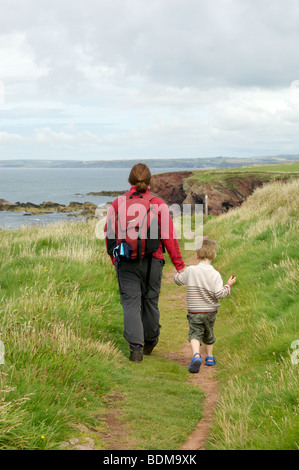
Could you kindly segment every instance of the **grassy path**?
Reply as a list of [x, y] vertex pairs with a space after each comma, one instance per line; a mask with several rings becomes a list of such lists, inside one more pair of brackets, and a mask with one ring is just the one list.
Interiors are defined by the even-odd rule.
[[[161, 400], [160, 393], [155, 384], [155, 364], [158, 376], [164, 375], [162, 370], [172, 369], [176, 362], [183, 370], [186, 386], [195, 387], [196, 392], [191, 400], [197, 407], [197, 414], [200, 419], [197, 425], [193, 415], [190, 415], [191, 433], [182, 428], [179, 433], [185, 437], [185, 441], [180, 437], [182, 444], [168, 447], [162, 440], [161, 445], [156, 443], [152, 445], [140, 441], [139, 436], [134, 436], [131, 428], [138, 428], [140, 421], [140, 416], [134, 417], [136, 403], [132, 405], [132, 409], [128, 414], [128, 394], [126, 390], [116, 388], [104, 399], [105, 409], [103, 416], [102, 430], [81, 427], [81, 433], [80, 442], [74, 437], [67, 442], [67, 447], [76, 450], [95, 450], [93, 435], [101, 441], [103, 450], [130, 450], [147, 449], [166, 450], [170, 449], [193, 450], [204, 450], [206, 441], [209, 435], [213, 413], [218, 397], [217, 381], [215, 368], [202, 366], [200, 374], [191, 374], [187, 371], [191, 355], [189, 343], [186, 339], [188, 332], [185, 308], [185, 289], [178, 288], [173, 281], [174, 269], [169, 261], [168, 267], [164, 270], [160, 300], [160, 305], [162, 329], [159, 344], [149, 358], [145, 356], [141, 364], [125, 363], [132, 371], [132, 381], [138, 381], [147, 374], [149, 363], [151, 368], [152, 383], [149, 383], [148, 388], [152, 390], [152, 400]], [[169, 413], [169, 418], [174, 417], [174, 409], [171, 414], [163, 405], [159, 411], [155, 410], [158, 422], [161, 415], [161, 425], [163, 425], [163, 415]], [[154, 436], [147, 436], [147, 441], [155, 441], [153, 428], [149, 424], [148, 433]], [[167, 427], [161, 431], [165, 436], [168, 431]], [[177, 384], [179, 388], [182, 378], [178, 377]], [[188, 403], [188, 393], [182, 398]], [[188, 410], [185, 417], [188, 421]], [[201, 409], [204, 402], [204, 410]], [[174, 404], [178, 406], [178, 401]]]
[[[77, 223], [0, 232], [0, 313], [1, 317], [0, 340], [5, 346], [5, 363], [0, 366], [0, 449], [23, 450], [72, 448], [107, 449], [117, 446], [128, 449], [165, 450], [178, 449], [201, 418], [203, 394], [187, 382], [188, 372], [185, 367], [166, 358], [167, 352], [179, 350], [186, 338], [185, 306], [170, 310], [163, 309], [161, 342], [151, 356], [145, 357], [141, 364], [133, 364], [128, 359], [129, 353], [127, 343], [123, 337], [123, 320], [115, 273], [107, 254], [102, 240], [95, 239], [95, 225]], [[162, 297], [166, 300], [172, 291], [178, 293], [175, 285], [169, 285]]]
[[[274, 183], [256, 191], [239, 209], [209, 221], [205, 228], [205, 234], [217, 240], [219, 248], [214, 265], [225, 281], [233, 272], [238, 278], [231, 297], [223, 301], [216, 326], [216, 335], [215, 356], [217, 360], [217, 369], [202, 367], [198, 376], [191, 376], [187, 369], [190, 358], [186, 341], [188, 330], [185, 308], [185, 288], [178, 288], [172, 281], [173, 270], [169, 261], [164, 272], [160, 303], [162, 329], [159, 344], [150, 357], [145, 357], [141, 365], [129, 365], [125, 359], [126, 378], [121, 391], [122, 401], [117, 403], [119, 414], [131, 440], [131, 449], [184, 449], [255, 450], [298, 449], [298, 364], [294, 359], [293, 344], [298, 336], [298, 215], [299, 189], [298, 180], [287, 183]], [[214, 375], [217, 370], [218, 394]], [[125, 351], [123, 345], [118, 343], [121, 350]], [[214, 394], [214, 401], [208, 401]]]
[[[186, 441], [180, 448], [180, 450], [205, 450], [205, 445], [209, 435], [213, 419], [213, 415], [218, 399], [218, 384], [216, 376], [216, 367], [209, 367], [204, 365], [205, 355], [202, 354], [202, 365], [199, 374], [190, 374], [188, 382], [194, 386], [199, 388], [206, 395], [203, 404], [204, 408], [202, 418], [194, 430], [189, 435]], [[185, 340], [180, 352], [171, 352], [167, 354], [167, 358], [181, 364], [186, 368], [189, 366], [191, 357], [191, 351], [189, 342]], [[168, 297], [167, 290], [167, 286], [173, 282], [173, 271], [167, 271], [164, 282], [165, 288], [162, 295], [166, 301]], [[175, 301], [179, 304], [180, 308], [185, 305], [185, 288], [181, 289], [179, 288], [177, 293], [175, 296]], [[190, 259], [188, 264], [195, 264], [196, 260]]]
[[[145, 359], [154, 362], [157, 357], [162, 358], [168, 361], [178, 363], [187, 370], [190, 362], [191, 354], [189, 342], [186, 340], [188, 332], [185, 308], [185, 288], [179, 288], [173, 284], [173, 278], [174, 270], [170, 267], [164, 271], [160, 303], [162, 330], [159, 344], [150, 357]], [[208, 367], [203, 365], [199, 374], [190, 374], [186, 377], [187, 383], [201, 390], [205, 396], [202, 417], [195, 428], [188, 436], [184, 443], [179, 448], [182, 450], [204, 450], [206, 441], [209, 435], [212, 422], [213, 414], [218, 398], [218, 388], [215, 367]], [[117, 403], [122, 404], [123, 397], [119, 395], [111, 395], [108, 401], [107, 411], [105, 419], [106, 421], [107, 432], [102, 436], [107, 450], [127, 450], [136, 448], [137, 442], [132, 439], [128, 433], [127, 423], [123, 420], [121, 411], [116, 407]], [[198, 403], [199, 409], [201, 406], [202, 396], [201, 394]], [[195, 260], [189, 260], [191, 264]], [[142, 364], [136, 366], [142, 368]], [[205, 356], [203, 354], [203, 364]], [[168, 341], [171, 337], [172, 341]]]

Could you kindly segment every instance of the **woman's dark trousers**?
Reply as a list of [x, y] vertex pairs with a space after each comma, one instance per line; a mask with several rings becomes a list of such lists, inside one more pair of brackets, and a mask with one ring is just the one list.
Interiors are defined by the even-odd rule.
[[120, 298], [123, 310], [124, 326], [124, 337], [130, 343], [143, 345], [157, 342], [159, 337], [160, 329], [159, 319], [160, 315], [158, 305], [160, 290], [161, 286], [162, 272], [164, 261], [152, 258], [150, 274], [147, 284], [148, 263], [148, 259], [144, 258], [141, 263], [137, 260], [123, 262], [120, 266], [116, 264], [116, 270], [119, 284]]

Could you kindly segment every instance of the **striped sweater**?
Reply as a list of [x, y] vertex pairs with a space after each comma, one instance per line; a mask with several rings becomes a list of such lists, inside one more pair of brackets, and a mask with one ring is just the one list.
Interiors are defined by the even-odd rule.
[[188, 313], [209, 313], [216, 312], [220, 304], [219, 299], [223, 298], [230, 294], [231, 288], [227, 283], [224, 287], [220, 273], [210, 264], [202, 261], [197, 265], [189, 266], [183, 273], [175, 273], [174, 280], [177, 285], [187, 285], [187, 307]]

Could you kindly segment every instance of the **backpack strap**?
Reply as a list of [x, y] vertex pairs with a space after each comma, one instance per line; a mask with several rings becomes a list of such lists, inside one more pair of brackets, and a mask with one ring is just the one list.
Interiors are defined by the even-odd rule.
[[117, 217], [119, 225], [122, 235], [122, 242], [123, 244], [126, 240], [126, 234], [127, 230], [126, 228], [124, 229], [122, 228], [120, 219], [117, 213]]
[[146, 279], [146, 294], [148, 293], [149, 287], [150, 277], [151, 271], [152, 259], [153, 257], [151, 253], [147, 258], [148, 260], [147, 272]]
[[137, 195], [141, 198], [143, 198], [143, 195], [142, 194], [138, 192], [133, 192], [135, 193], [130, 194], [129, 199], [133, 199], [131, 198], [135, 195]]
[[154, 194], [148, 193], [144, 193], [134, 192], [130, 194], [128, 193], [128, 198], [131, 199], [134, 197], [132, 196], [138, 196], [142, 199], [148, 199], [146, 200], [150, 201], [156, 197], [156, 196], [152, 195]]
[[144, 223], [147, 218], [149, 211], [150, 213], [151, 208], [151, 206], [147, 211], [141, 223], [138, 228], [138, 234], [137, 251], [137, 258], [139, 261], [141, 265], [142, 261], [142, 256], [141, 241], [141, 237], [140, 237], [142, 226], [143, 228]]

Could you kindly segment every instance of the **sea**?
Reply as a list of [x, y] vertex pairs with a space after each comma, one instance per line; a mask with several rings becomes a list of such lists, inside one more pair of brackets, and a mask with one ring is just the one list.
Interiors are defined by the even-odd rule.
[[[120, 191], [129, 189], [128, 179], [131, 168], [8, 168], [0, 168], [0, 199], [4, 199], [12, 203], [19, 202], [23, 203], [30, 202], [36, 204], [50, 201], [56, 203], [68, 205], [71, 201], [82, 202], [90, 201], [101, 207], [115, 198], [108, 196], [87, 196], [89, 192], [111, 191], [116, 190]], [[69, 217], [64, 213], [55, 212], [48, 214], [42, 214], [26, 216], [26, 212], [0, 211], [0, 229], [6, 230], [17, 229], [22, 226], [33, 225], [44, 225], [56, 223], [60, 221], [72, 222], [86, 219], [81, 217], [75, 218]], [[185, 168], [151, 168], [152, 174], [173, 171], [185, 170]]]

